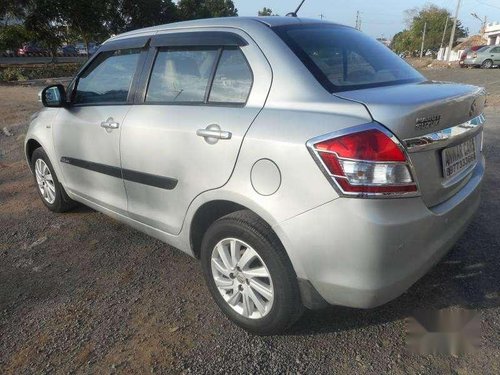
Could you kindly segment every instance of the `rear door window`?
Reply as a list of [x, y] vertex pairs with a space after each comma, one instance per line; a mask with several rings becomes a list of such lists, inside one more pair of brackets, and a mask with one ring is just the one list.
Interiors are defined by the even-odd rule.
[[196, 49], [178, 48], [174, 49], [162, 48], [158, 52], [151, 75], [146, 96], [146, 102], [169, 103], [204, 103], [209, 86], [210, 80], [218, 54], [218, 49], [213, 48], [209, 49]]
[[73, 102], [77, 104], [113, 104], [126, 103], [134, 75], [136, 71], [141, 49], [125, 49], [100, 53], [78, 78], [76, 90]]
[[209, 102], [216, 103], [231, 103], [242, 104], [246, 102], [251, 89], [253, 78], [252, 72], [241, 50], [236, 49], [227, 49], [223, 51], [215, 74], [209, 97]]

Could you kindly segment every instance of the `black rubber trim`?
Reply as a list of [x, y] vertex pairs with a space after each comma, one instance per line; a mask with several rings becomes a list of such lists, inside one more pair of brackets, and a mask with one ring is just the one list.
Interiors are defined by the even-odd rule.
[[128, 38], [121, 39], [107, 42], [102, 45], [96, 52], [100, 53], [106, 51], [111, 51], [123, 49], [127, 49], [144, 48], [147, 44], [151, 38], [150, 34], [146, 36], [143, 36]]
[[93, 171], [129, 181], [168, 190], [172, 190], [176, 187], [178, 180], [173, 178], [155, 175], [116, 167], [69, 157], [61, 157], [61, 162], [81, 168]]
[[131, 170], [122, 169], [123, 179], [129, 181], [151, 186], [168, 190], [171, 190], [175, 188], [179, 180], [173, 178], [144, 173]]
[[309, 280], [298, 278], [298, 283], [302, 301], [303, 305], [307, 308], [311, 310], [317, 310], [322, 309], [330, 305], [324, 299], [314, 287]]
[[219, 47], [228, 46], [244, 46], [249, 45], [247, 41], [237, 34], [231, 32], [215, 31], [195, 31], [193, 32], [179, 32], [157, 35], [153, 37], [151, 44], [152, 47], [176, 47], [199, 46], [215, 46]]

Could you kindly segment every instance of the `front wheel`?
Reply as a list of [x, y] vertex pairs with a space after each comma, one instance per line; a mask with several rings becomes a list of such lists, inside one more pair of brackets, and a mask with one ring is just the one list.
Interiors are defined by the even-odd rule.
[[493, 67], [493, 61], [489, 59], [486, 60], [482, 63], [481, 68], [485, 69], [489, 69]]
[[34, 150], [31, 160], [32, 164], [32, 168], [40, 197], [45, 206], [52, 211], [60, 213], [70, 210], [78, 204], [69, 198], [60, 183], [55, 173], [52, 165], [45, 151], [41, 147]]
[[261, 335], [277, 334], [287, 329], [300, 317], [303, 310], [296, 276], [290, 261], [282, 245], [268, 224], [248, 210], [242, 210], [223, 217], [211, 225], [203, 239], [201, 251], [201, 259], [204, 276], [211, 294], [220, 308], [228, 318], [247, 331]]

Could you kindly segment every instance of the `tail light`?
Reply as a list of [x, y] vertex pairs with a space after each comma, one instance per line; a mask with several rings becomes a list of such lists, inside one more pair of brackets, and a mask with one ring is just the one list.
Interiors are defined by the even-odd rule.
[[308, 146], [313, 156], [331, 180], [343, 195], [363, 197], [368, 196], [398, 196], [411, 194], [415, 195], [418, 191], [417, 185], [412, 173], [411, 165], [402, 147], [395, 137], [384, 129], [375, 126], [371, 127], [363, 126], [363, 129], [355, 128], [352, 132], [335, 133], [309, 141]]
[[478, 53], [474, 53], [472, 57], [475, 59], [475, 57], [476, 59], [478, 55], [476, 54]]

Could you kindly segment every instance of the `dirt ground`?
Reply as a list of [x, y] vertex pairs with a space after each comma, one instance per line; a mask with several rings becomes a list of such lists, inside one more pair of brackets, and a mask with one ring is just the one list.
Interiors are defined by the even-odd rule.
[[[287, 335], [272, 337], [257, 337], [246, 333], [229, 322], [218, 310], [208, 293], [197, 261], [166, 245], [92, 210], [83, 207], [71, 213], [53, 214], [43, 207], [23, 157], [22, 142], [30, 116], [39, 106], [35, 99], [40, 87], [0, 86], [0, 374], [185, 373], [308, 373], [481, 374], [500, 374], [500, 193], [500, 70], [431, 69], [423, 72], [431, 79], [472, 83], [485, 86], [490, 95], [486, 113], [488, 121], [485, 131], [485, 152], [488, 164], [480, 210], [461, 240], [439, 264], [402, 296], [389, 304], [368, 311], [336, 307], [306, 313]], [[439, 309], [459, 307], [477, 310], [482, 322], [480, 349], [476, 352], [460, 356], [411, 354], [406, 345], [405, 320], [419, 309]], [[12, 135], [7, 137], [2, 131], [5, 126]]]

